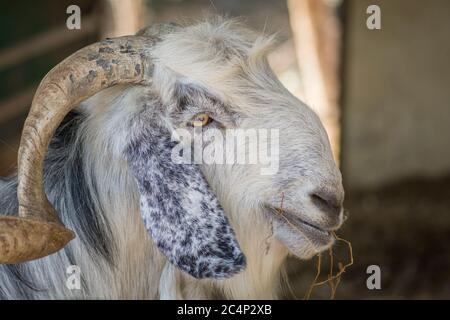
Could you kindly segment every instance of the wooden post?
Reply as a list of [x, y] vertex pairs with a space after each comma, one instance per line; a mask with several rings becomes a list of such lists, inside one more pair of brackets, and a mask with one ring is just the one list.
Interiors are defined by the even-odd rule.
[[127, 35], [132, 35], [138, 31], [141, 28], [150, 23], [149, 15], [149, 11], [144, 0], [105, 0], [102, 2], [103, 14], [101, 26], [101, 38], [111, 37], [115, 37]]
[[316, 0], [287, 0], [291, 26], [296, 47], [298, 64], [301, 74], [304, 90], [305, 102], [313, 108], [322, 120], [329, 136], [336, 161], [339, 161], [340, 147], [340, 121], [339, 98], [340, 90], [339, 75], [341, 28], [332, 1]]
[[96, 16], [92, 15], [82, 19], [82, 28], [79, 30], [68, 30], [65, 25], [50, 30], [23, 41], [9, 48], [3, 49], [0, 53], [0, 70], [19, 64], [55, 49], [76, 41], [93, 33], [97, 30], [96, 25]]

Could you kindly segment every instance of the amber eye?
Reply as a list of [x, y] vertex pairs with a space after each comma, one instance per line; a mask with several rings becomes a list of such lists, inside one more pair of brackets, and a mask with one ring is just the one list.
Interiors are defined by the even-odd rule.
[[194, 126], [200, 126], [202, 127], [207, 125], [213, 121], [213, 120], [208, 114], [204, 113], [199, 113], [201, 114], [197, 114], [190, 122], [191, 125]]

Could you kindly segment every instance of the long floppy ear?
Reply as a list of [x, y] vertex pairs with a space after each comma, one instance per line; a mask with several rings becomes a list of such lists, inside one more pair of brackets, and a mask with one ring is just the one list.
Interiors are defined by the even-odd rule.
[[146, 228], [158, 247], [165, 255], [169, 261], [184, 271], [197, 278], [227, 278], [244, 269], [246, 264], [245, 257], [239, 247], [232, 229], [215, 195], [210, 188], [197, 164], [176, 164], [171, 159], [171, 152], [176, 143], [170, 140], [170, 135], [160, 129], [156, 131], [143, 133], [133, 139], [126, 151], [126, 156], [131, 169], [137, 182], [140, 195], [140, 204], [141, 214]]

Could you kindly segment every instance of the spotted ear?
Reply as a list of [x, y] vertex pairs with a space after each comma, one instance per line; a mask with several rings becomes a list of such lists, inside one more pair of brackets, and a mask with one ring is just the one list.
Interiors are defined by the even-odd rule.
[[132, 141], [125, 152], [129, 165], [137, 183], [140, 194], [140, 208], [145, 227], [161, 252], [166, 256], [168, 260], [182, 270], [196, 278], [227, 278], [244, 269], [246, 264], [245, 257], [241, 251], [237, 242], [233, 231], [215, 195], [210, 188], [198, 165], [192, 164], [176, 164], [171, 159], [172, 149], [177, 143], [170, 140], [170, 134], [161, 132], [143, 133]]

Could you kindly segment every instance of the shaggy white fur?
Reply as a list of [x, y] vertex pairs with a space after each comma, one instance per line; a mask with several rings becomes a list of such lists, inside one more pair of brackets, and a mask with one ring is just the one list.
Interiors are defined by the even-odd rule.
[[[342, 205], [343, 195], [341, 175], [333, 159], [328, 138], [320, 121], [312, 110], [289, 93], [280, 83], [269, 67], [265, 58], [272, 40], [253, 33], [235, 21], [217, 19], [180, 27], [174, 26], [149, 53], [155, 62], [153, 83], [151, 87], [118, 86], [102, 91], [83, 103], [77, 110], [85, 117], [78, 126], [73, 141], [83, 149], [79, 161], [83, 168], [80, 179], [86, 184], [87, 194], [92, 194], [91, 205], [98, 216], [96, 224], [109, 236], [106, 246], [110, 256], [90, 254], [90, 247], [97, 244], [79, 237], [70, 243], [65, 251], [13, 269], [0, 266], [0, 298], [53, 298], [200, 299], [210, 298], [253, 299], [272, 299], [280, 296], [284, 260], [290, 252], [302, 259], [307, 259], [332, 245], [333, 240], [328, 231], [338, 228], [342, 221], [342, 209], [335, 215], [314, 203], [312, 196], [320, 190], [331, 194], [337, 206]], [[196, 279], [174, 267], [158, 249], [145, 230], [140, 214], [138, 187], [123, 152], [145, 123], [136, 120], [143, 111], [155, 115], [168, 131], [183, 127], [193, 114], [208, 112], [213, 116], [215, 124], [228, 128], [253, 128], [276, 129], [280, 132], [280, 167], [277, 175], [261, 175], [259, 164], [201, 165], [201, 170], [228, 218], [247, 261], [247, 269], [228, 279]], [[93, 224], [83, 225], [76, 220], [85, 213], [79, 212], [71, 194], [64, 191], [69, 183], [62, 173], [47, 191], [50, 200], [56, 202], [65, 224], [70, 228], [93, 228]], [[198, 101], [184, 110], [179, 109], [179, 95], [192, 89], [210, 97], [211, 104]], [[65, 271], [72, 263], [82, 268], [82, 290], [70, 290], [64, 285], [67, 278]], [[282, 196], [284, 200], [283, 207], [293, 218], [291, 225], [275, 218], [274, 211], [279, 208]], [[37, 291], [18, 282], [15, 272], [44, 291]], [[0, 187], [0, 193], [11, 193], [14, 182]], [[66, 161], [73, 159], [79, 147], [68, 150]], [[292, 223], [304, 229], [293, 230]], [[328, 199], [322, 201], [327, 210]]]

